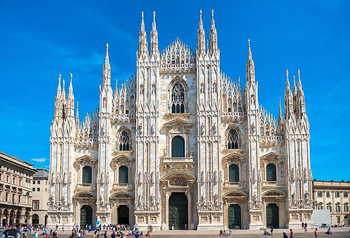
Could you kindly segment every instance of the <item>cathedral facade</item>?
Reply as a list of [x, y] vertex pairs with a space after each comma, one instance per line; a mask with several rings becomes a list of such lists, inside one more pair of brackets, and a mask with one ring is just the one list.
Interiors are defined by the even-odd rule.
[[150, 224], [156, 229], [221, 229], [259, 229], [263, 227], [300, 227], [302, 222], [311, 223], [312, 205], [312, 176], [310, 166], [309, 124], [305, 108], [305, 103], [299, 70], [297, 82], [291, 92], [287, 71], [286, 87], [284, 97], [284, 116], [280, 105], [278, 119], [259, 105], [258, 88], [250, 44], [248, 40], [248, 56], [246, 64], [246, 84], [241, 87], [239, 78], [236, 83], [222, 72], [220, 66], [220, 55], [213, 11], [208, 44], [206, 44], [201, 12], [197, 34], [197, 48], [194, 52], [178, 38], [160, 53], [158, 47], [158, 36], [154, 12], [150, 42], [148, 46], [143, 13], [137, 54], [136, 73], [120, 87], [111, 88], [111, 71], [107, 44], [98, 109], [80, 122], [78, 108], [73, 95], [72, 74], [67, 96], [64, 81], [62, 89], [60, 75], [51, 130], [50, 145], [51, 149], [50, 162], [48, 221], [50, 227], [93, 224], [137, 224], [142, 230]]

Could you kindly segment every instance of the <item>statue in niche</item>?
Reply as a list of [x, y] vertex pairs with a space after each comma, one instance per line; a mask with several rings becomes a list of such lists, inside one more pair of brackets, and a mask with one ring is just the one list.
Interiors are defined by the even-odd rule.
[[104, 136], [105, 134], [105, 125], [103, 125], [101, 129], [101, 136]]
[[155, 90], [156, 92], [155, 86], [153, 83], [152, 88], [152, 95], [155, 95]]
[[101, 184], [104, 184], [105, 180], [104, 176], [104, 172], [101, 172], [101, 177], [100, 175], [101, 179], [100, 177]]
[[201, 174], [201, 182], [204, 183], [204, 171], [202, 171]]
[[251, 128], [251, 132], [253, 135], [256, 131], [255, 123], [253, 122], [252, 121]]
[[151, 127], [151, 134], [154, 135], [155, 131], [154, 126], [153, 124]]
[[205, 131], [205, 125], [203, 122], [201, 125], [201, 135], [203, 135]]
[[212, 127], [213, 135], [217, 134], [216, 133], [216, 123], [214, 123]]
[[152, 170], [151, 177], [151, 184], [154, 184], [154, 172]]
[[165, 158], [166, 154], [166, 149], [164, 147], [163, 151], [163, 155]]
[[255, 103], [255, 95], [251, 95], [251, 104], [254, 105]]
[[139, 178], [138, 179], [140, 184], [142, 184], [143, 183], [142, 174], [140, 171], [138, 175]]
[[204, 83], [201, 83], [200, 88], [200, 93], [204, 94]]
[[217, 180], [217, 171], [215, 171], [214, 174], [214, 183], [215, 185], [218, 181]]
[[139, 124], [138, 129], [139, 136], [140, 135], [142, 135], [142, 124]]
[[189, 157], [192, 157], [193, 155], [193, 150], [189, 150]]

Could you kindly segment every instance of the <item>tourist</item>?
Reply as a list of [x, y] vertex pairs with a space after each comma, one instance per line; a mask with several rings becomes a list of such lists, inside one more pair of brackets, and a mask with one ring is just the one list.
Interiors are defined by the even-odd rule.
[[305, 232], [307, 232], [307, 223], [305, 221], [304, 228]]
[[116, 236], [114, 230], [112, 234], [111, 233], [111, 238], [115, 238]]
[[272, 225], [271, 226], [271, 230], [270, 231], [271, 235], [273, 235], [273, 231], [274, 229]]
[[294, 232], [291, 228], [290, 231], [290, 238], [294, 238]]
[[330, 227], [328, 227], [327, 232], [324, 234], [332, 235], [332, 231]]
[[223, 232], [221, 228], [219, 235], [220, 236], [224, 235], [223, 234]]
[[283, 231], [283, 238], [288, 238], [287, 233], [286, 235], [286, 231]]
[[316, 238], [320, 237], [318, 236], [318, 232], [317, 228], [315, 228], [314, 235], [315, 238]]
[[264, 231], [264, 236], [270, 235], [270, 233], [266, 231], [268, 230], [265, 228]]

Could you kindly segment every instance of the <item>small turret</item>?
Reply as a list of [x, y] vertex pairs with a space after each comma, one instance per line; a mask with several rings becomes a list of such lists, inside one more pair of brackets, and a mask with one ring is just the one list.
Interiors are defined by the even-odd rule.
[[156, 21], [155, 19], [156, 13], [154, 10], [153, 15], [152, 29], [151, 34], [151, 56], [159, 54], [158, 43], [158, 33], [156, 27]]
[[246, 70], [247, 84], [251, 84], [251, 83], [255, 82], [255, 69], [254, 62], [252, 58], [252, 54], [250, 45], [250, 41], [248, 38], [248, 57], [246, 65]]
[[142, 10], [141, 17], [142, 15], [141, 28], [139, 34], [139, 47], [138, 56], [141, 56], [143, 54], [148, 54], [148, 47], [146, 33], [145, 28], [144, 17], [144, 13]]
[[199, 27], [197, 33], [197, 52], [198, 56], [203, 55], [205, 52], [205, 34], [203, 26], [202, 17], [202, 10], [200, 10], [200, 14]]
[[211, 24], [210, 36], [209, 43], [209, 50], [210, 54], [212, 54], [216, 52], [218, 48], [217, 35], [217, 31], [215, 27], [214, 12], [214, 11], [212, 8], [211, 15], [212, 15]]
[[293, 102], [293, 97], [292, 93], [290, 89], [289, 76], [288, 70], [286, 70], [286, 86], [284, 98], [285, 100], [285, 111], [284, 118], [287, 119], [291, 117], [294, 113]]
[[109, 45], [107, 42], [106, 46], [106, 50], [105, 61], [103, 67], [103, 84], [101, 85], [110, 85], [111, 75], [111, 67], [109, 61], [109, 55], [108, 51], [109, 49]]

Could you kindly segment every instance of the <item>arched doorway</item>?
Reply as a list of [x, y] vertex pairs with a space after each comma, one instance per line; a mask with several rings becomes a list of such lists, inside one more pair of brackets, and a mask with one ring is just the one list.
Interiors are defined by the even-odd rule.
[[277, 205], [275, 204], [269, 204], [266, 208], [266, 227], [270, 227], [273, 226], [274, 228], [278, 228], [279, 226], [279, 209]]
[[231, 204], [228, 210], [228, 225], [229, 229], [241, 229], [241, 207], [237, 204]]
[[184, 230], [186, 224], [188, 227], [188, 203], [186, 195], [183, 193], [172, 193], [171, 197], [169, 199], [169, 229], [172, 229], [173, 225], [175, 230]]
[[120, 205], [117, 210], [118, 216], [118, 224], [124, 224], [122, 225], [129, 224], [129, 208], [125, 205]]
[[81, 209], [80, 210], [80, 227], [84, 228], [86, 224], [90, 225], [94, 225], [92, 223], [92, 210], [91, 206], [87, 205], [83, 205]]
[[39, 225], [39, 215], [35, 214], [32, 216], [32, 225]]

